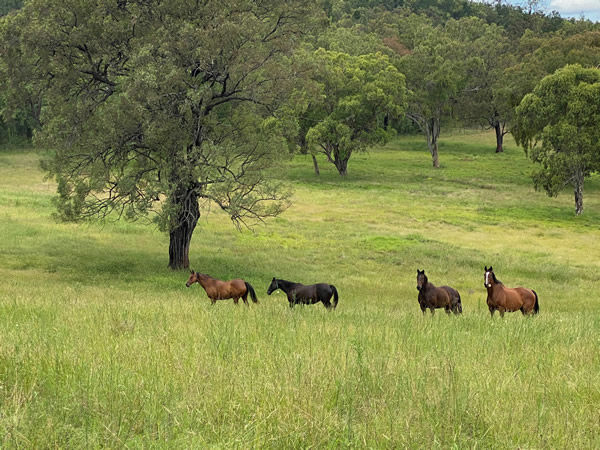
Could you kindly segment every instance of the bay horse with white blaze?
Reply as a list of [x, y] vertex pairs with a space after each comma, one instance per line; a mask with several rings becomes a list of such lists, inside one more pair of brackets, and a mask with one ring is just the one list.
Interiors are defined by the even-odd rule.
[[493, 317], [494, 312], [498, 310], [502, 318], [505, 311], [512, 312], [519, 310], [524, 314], [538, 314], [539, 308], [538, 295], [534, 290], [528, 289], [522, 287], [510, 288], [505, 287], [503, 283], [496, 278], [491, 265], [488, 269], [485, 265], [484, 285], [487, 289], [487, 302], [491, 316]]
[[240, 297], [248, 307], [247, 297], [249, 293], [254, 304], [258, 302], [255, 291], [249, 283], [241, 279], [235, 279], [228, 281], [224, 281], [213, 278], [208, 275], [192, 271], [186, 284], [186, 288], [197, 282], [202, 286], [214, 306], [216, 300], [221, 300], [233, 298], [235, 304], [237, 305]]
[[457, 290], [449, 286], [443, 286], [437, 287], [429, 282], [424, 270], [417, 269], [417, 278], [418, 302], [424, 315], [428, 307], [433, 315], [436, 308], [444, 308], [446, 313], [450, 314], [451, 310], [455, 314], [462, 314], [462, 306], [460, 294]]
[[[268, 296], [276, 290], [280, 289], [285, 292], [288, 298], [290, 309], [296, 304], [313, 304], [322, 302], [327, 309], [335, 309], [338, 303], [338, 292], [334, 285], [323, 283], [310, 285], [306, 285], [285, 280], [273, 278], [267, 292]], [[332, 295], [334, 299], [333, 306], [331, 302]]]

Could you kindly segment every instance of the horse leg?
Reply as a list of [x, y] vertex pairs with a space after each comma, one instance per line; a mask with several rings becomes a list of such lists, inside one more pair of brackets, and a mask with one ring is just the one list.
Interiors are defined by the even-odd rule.
[[211, 299], [211, 304], [214, 305], [215, 305], [216, 301], [216, 299], [212, 298]]
[[500, 317], [503, 318], [504, 316], [505, 309], [503, 308], [499, 308]]
[[435, 314], [435, 309], [434, 307], [430, 307], [430, 309], [432, 316]]
[[447, 315], [450, 315], [451, 311], [450, 310], [450, 306], [448, 305], [446, 306], [445, 307], [445, 311]]
[[490, 306], [489, 309], [492, 319], [495, 311], [495, 308], [494, 308]]
[[249, 305], [247, 298], [247, 291], [242, 297], [242, 299], [246, 306], [250, 306]]
[[332, 307], [331, 302], [328, 300], [324, 301], [322, 301], [322, 302], [326, 308], [326, 309], [330, 310]]

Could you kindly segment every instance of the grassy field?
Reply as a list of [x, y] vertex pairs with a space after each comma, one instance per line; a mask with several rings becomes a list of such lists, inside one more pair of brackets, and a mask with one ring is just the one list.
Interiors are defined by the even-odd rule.
[[[440, 148], [441, 169], [434, 170], [422, 138], [402, 138], [383, 148], [351, 158], [348, 178], [342, 179], [322, 160], [320, 177], [313, 176], [310, 158], [296, 157], [283, 177], [295, 187], [293, 206], [280, 217], [249, 231], [239, 232], [216, 210], [202, 217], [192, 241], [192, 268], [223, 279], [243, 277], [255, 287], [261, 303], [247, 307], [223, 301], [212, 307], [198, 284], [186, 290], [187, 273], [167, 270], [168, 238], [145, 223], [61, 224], [52, 220], [53, 183], [44, 181], [35, 151], [0, 150], [0, 447], [170, 447], [269, 447], [280, 448], [367, 447], [600, 448], [600, 176], [586, 182], [583, 217], [575, 217], [571, 191], [553, 200], [533, 190], [528, 175], [531, 168], [522, 151], [509, 142], [504, 154], [494, 154], [493, 134], [471, 133], [443, 138]], [[523, 285], [537, 290], [540, 300], [540, 316], [528, 319], [517, 313], [490, 319], [485, 300], [483, 265], [493, 265], [498, 277], [509, 286]], [[336, 284], [341, 296], [337, 310], [329, 313], [320, 305], [289, 309], [283, 293], [265, 294], [273, 276], [305, 283], [326, 282]], [[416, 269], [424, 269], [434, 284], [450, 284], [462, 293], [463, 316], [422, 315], [417, 304]]]

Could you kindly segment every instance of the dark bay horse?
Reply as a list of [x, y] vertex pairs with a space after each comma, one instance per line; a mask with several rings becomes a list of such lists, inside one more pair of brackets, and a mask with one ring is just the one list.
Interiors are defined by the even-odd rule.
[[459, 292], [451, 287], [447, 286], [443, 286], [437, 287], [429, 282], [424, 270], [423, 271], [417, 270], [417, 278], [418, 302], [424, 315], [428, 307], [433, 315], [436, 308], [444, 308], [448, 315], [451, 311], [457, 314], [462, 313], [462, 307], [461, 298]]
[[496, 278], [492, 267], [485, 266], [484, 285], [487, 289], [487, 302], [492, 318], [494, 313], [497, 309], [502, 317], [506, 311], [511, 312], [519, 310], [524, 314], [537, 314], [539, 310], [538, 294], [533, 290], [521, 287], [511, 288], [505, 287], [503, 283]]
[[[277, 289], [280, 289], [287, 294], [290, 308], [297, 304], [312, 304], [322, 302], [327, 309], [335, 309], [338, 303], [338, 292], [334, 285], [323, 283], [308, 285], [297, 283], [280, 279], [273, 278], [273, 279], [267, 291], [268, 296]], [[333, 295], [334, 301], [332, 306], [330, 300]]]
[[207, 296], [211, 299], [211, 303], [214, 305], [216, 300], [220, 300], [233, 298], [235, 304], [237, 305], [240, 297], [247, 306], [248, 304], [247, 297], [249, 293], [253, 302], [258, 303], [255, 291], [250, 284], [241, 279], [235, 279], [228, 281], [223, 281], [213, 278], [208, 275], [192, 271], [185, 287], [189, 287], [196, 282], [200, 284], [206, 292]]

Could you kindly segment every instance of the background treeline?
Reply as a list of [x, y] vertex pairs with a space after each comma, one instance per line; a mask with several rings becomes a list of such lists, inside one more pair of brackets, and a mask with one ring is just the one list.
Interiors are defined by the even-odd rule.
[[[239, 227], [280, 214], [290, 203], [290, 191], [273, 176], [287, 156], [296, 152], [312, 155], [315, 174], [319, 174], [319, 161], [333, 164], [340, 176], [347, 176], [352, 155], [390, 140], [395, 134], [421, 133], [435, 169], [443, 165], [437, 142], [447, 128], [483, 127], [495, 130], [496, 144], [490, 151], [502, 152], [504, 135], [511, 132], [538, 165], [532, 182], [552, 196], [569, 186], [574, 189], [576, 214], [583, 212], [583, 180], [599, 170], [600, 72], [600, 25], [584, 20], [567, 20], [540, 12], [533, 0], [524, 9], [497, 2], [490, 4], [460, 0], [428, 1], [248, 1], [164, 2], [153, 0], [78, 2], [74, 0], [29, 0], [22, 5], [4, 3], [4, 9], [17, 8], [0, 19], [0, 140], [11, 142], [33, 138], [35, 144], [54, 151], [42, 166], [58, 184], [57, 214], [65, 220], [85, 220], [115, 215], [133, 220], [150, 216], [170, 237], [169, 266], [175, 269], [189, 267], [189, 245], [204, 204], [217, 204]], [[542, 85], [541, 80], [555, 73], [557, 78]]]
[[[499, 137], [497, 151], [502, 149], [502, 136], [510, 130], [511, 115], [523, 96], [544, 76], [567, 64], [579, 63], [590, 66], [600, 65], [600, 24], [586, 20], [561, 18], [557, 12], [545, 13], [536, 9], [538, 2], [531, 1], [524, 7], [511, 5], [500, 0], [483, 3], [463, 0], [321, 0], [321, 6], [329, 22], [317, 35], [305, 37], [312, 46], [358, 55], [379, 51], [389, 55], [402, 68], [401, 58], [427, 44], [424, 40], [426, 34], [438, 33], [451, 41], [445, 44], [456, 51], [437, 55], [418, 71], [428, 69], [433, 72], [445, 64], [449, 70], [458, 71], [461, 65], [464, 72], [454, 74], [462, 79], [449, 80], [447, 104], [437, 105], [444, 115], [439, 118], [455, 126], [490, 126], [496, 129]], [[31, 139], [34, 129], [39, 126], [39, 117], [43, 99], [39, 95], [39, 90], [18, 95], [6, 88], [7, 72], [3, 71], [3, 83], [0, 95], [0, 144], [17, 144]], [[419, 132], [419, 124], [409, 108], [408, 113], [392, 120], [390, 124], [400, 134]], [[24, 0], [0, 0], [0, 17], [22, 8]], [[467, 56], [477, 60], [465, 65]], [[465, 48], [461, 51], [456, 48], [457, 44]]]

